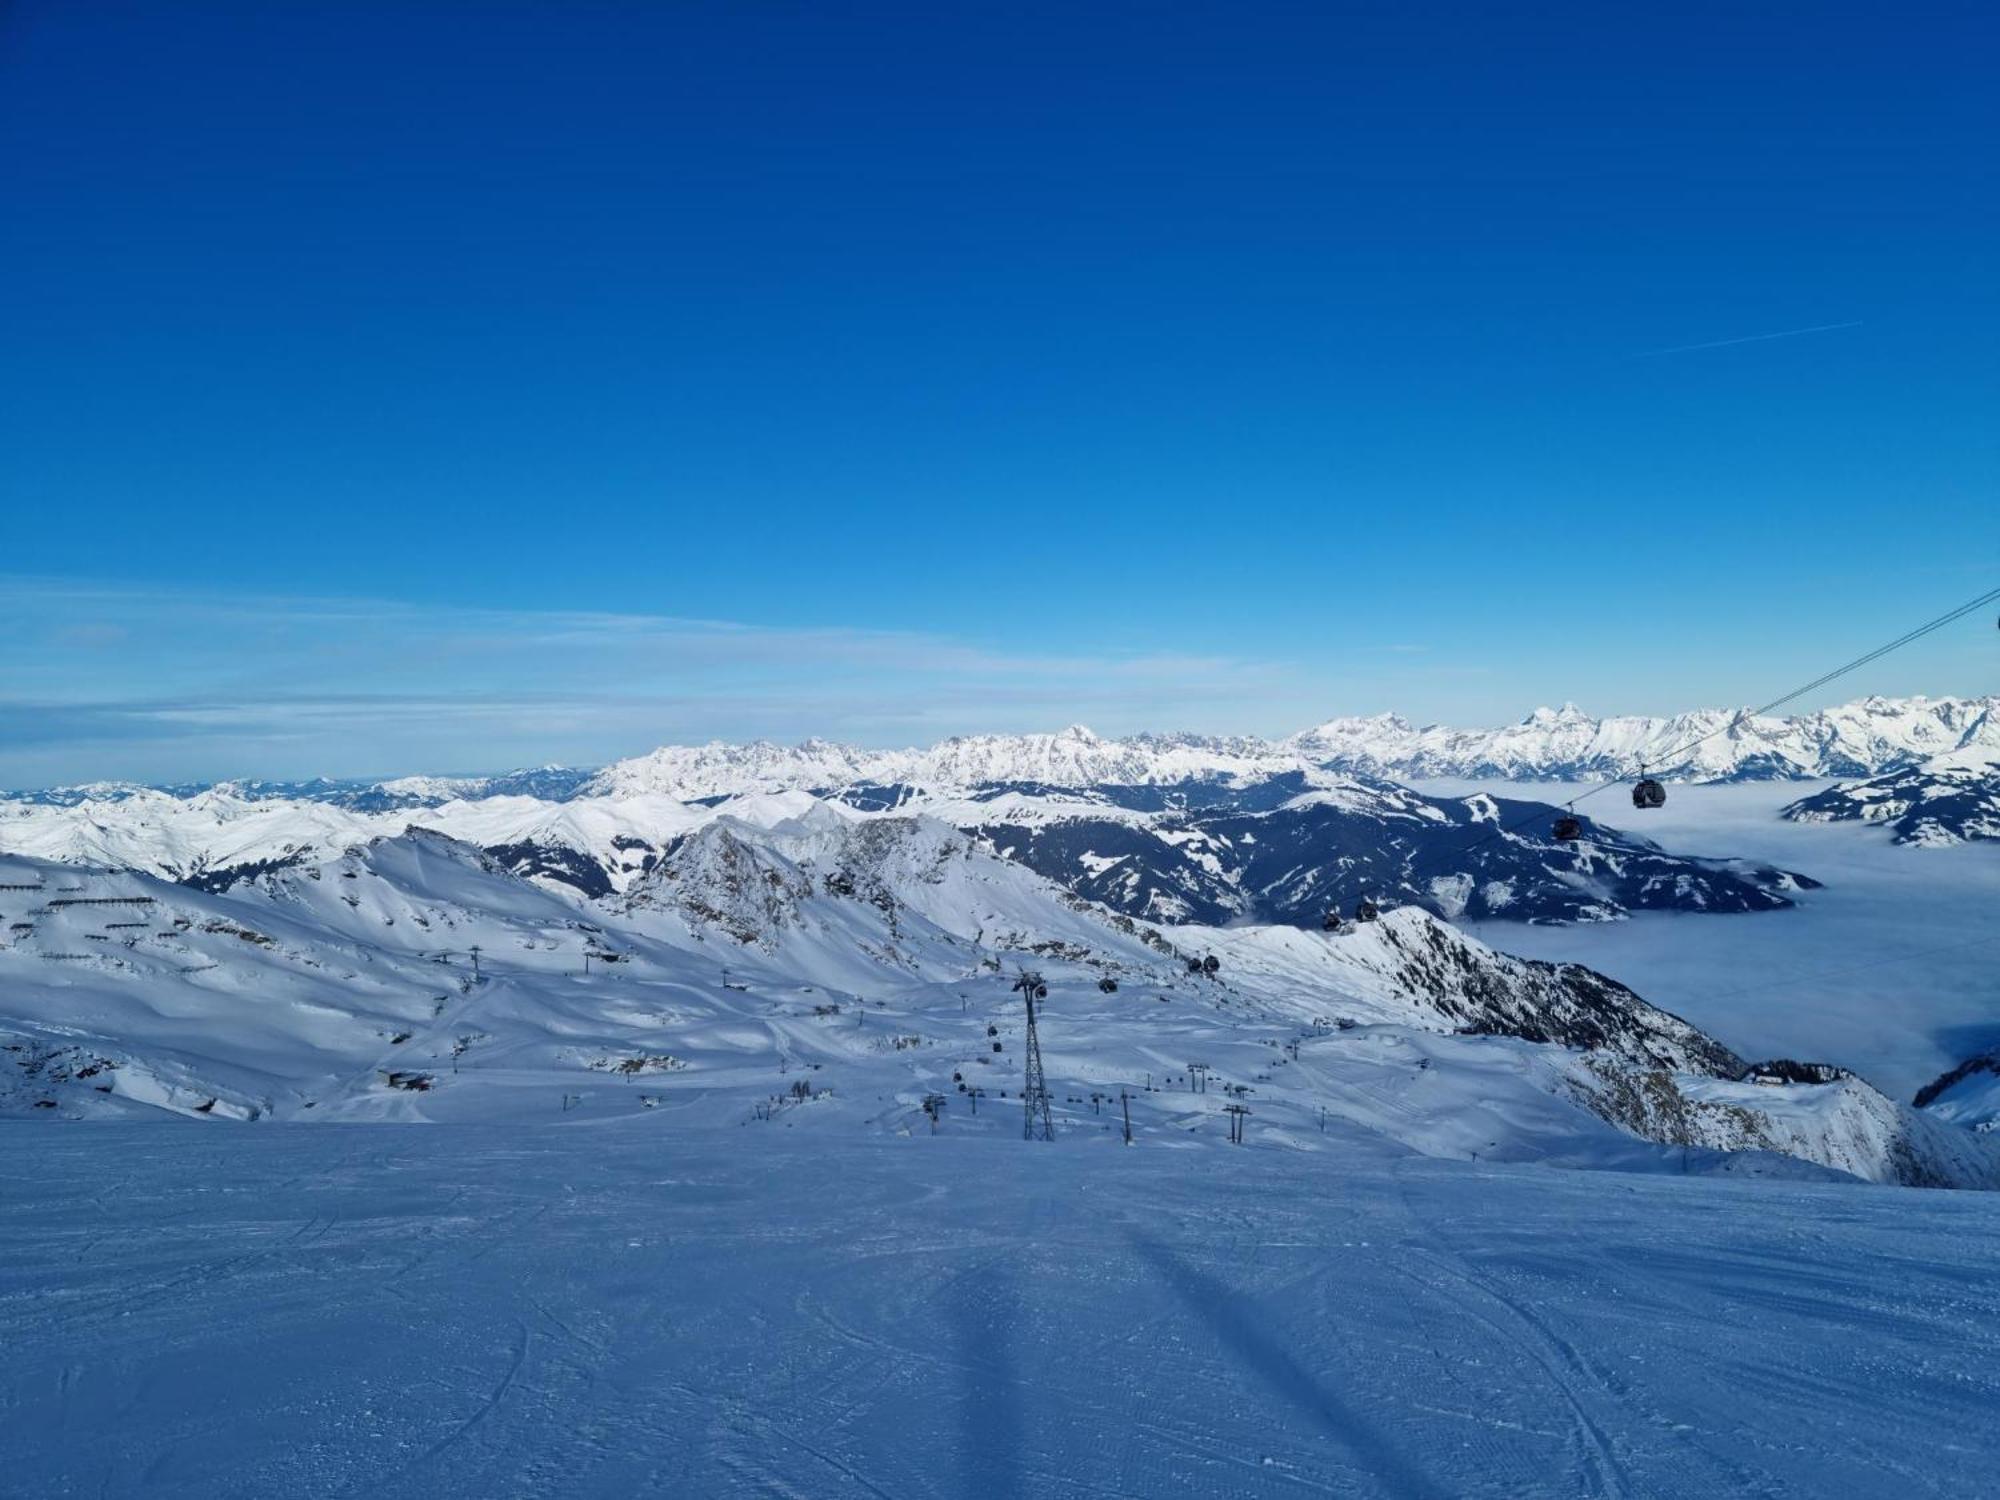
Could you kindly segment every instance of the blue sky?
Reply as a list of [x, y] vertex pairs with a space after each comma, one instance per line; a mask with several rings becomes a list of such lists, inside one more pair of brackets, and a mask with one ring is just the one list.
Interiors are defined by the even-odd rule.
[[[1761, 700], [1993, 584], [2000, 565], [1996, 44], [1991, 7], [1256, 6], [123, 5], [17, 2], [0, 12], [0, 244], [1, 613], [13, 641], [0, 682], [0, 783], [476, 767], [626, 754], [669, 739], [818, 733], [881, 742], [1064, 724], [1280, 732], [1345, 711], [1484, 723], [1567, 698], [1606, 713]], [[1964, 626], [1827, 693], [1995, 691], [1995, 631]]]

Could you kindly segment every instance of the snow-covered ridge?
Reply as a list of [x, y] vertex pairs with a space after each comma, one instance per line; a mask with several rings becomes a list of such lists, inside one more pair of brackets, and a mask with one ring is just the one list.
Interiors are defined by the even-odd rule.
[[1078, 725], [1050, 734], [956, 737], [923, 750], [874, 751], [816, 740], [792, 748], [773, 744], [673, 746], [607, 767], [581, 789], [586, 796], [645, 790], [693, 799], [776, 787], [835, 788], [860, 784], [912, 784], [938, 790], [1020, 782], [1039, 786], [1158, 785], [1197, 780], [1245, 781], [1314, 768], [1398, 778], [1431, 777], [1567, 780], [1623, 778], [1646, 770], [1682, 780], [1802, 779], [1871, 774], [1965, 746], [2000, 746], [2000, 698], [1872, 698], [1795, 717], [1751, 716], [1746, 710], [1710, 709], [1663, 717], [1594, 718], [1571, 704], [1536, 710], [1517, 724], [1487, 729], [1417, 726], [1395, 715], [1334, 719], [1279, 740], [1175, 734], [1106, 739]]
[[2000, 1129], [2000, 1051], [1973, 1056], [1937, 1078], [1916, 1093], [1914, 1101], [1917, 1107], [1945, 1120], [1985, 1133]]
[[[1892, 1102], [1850, 1077], [1774, 1088], [1752, 1081], [1728, 1047], [1591, 970], [1511, 958], [1411, 907], [1343, 936], [1283, 927], [1146, 926], [1082, 900], [934, 818], [854, 816], [822, 802], [766, 827], [719, 815], [672, 842], [622, 899], [594, 902], [522, 879], [478, 847], [421, 828], [210, 892], [128, 872], [0, 858], [0, 1113], [45, 1118], [166, 1113], [220, 1119], [551, 1119], [585, 1099], [600, 1117], [671, 1107], [715, 1127], [747, 1126], [792, 1108], [802, 1129], [904, 1131], [936, 1100], [1018, 1086], [1018, 1010], [1008, 1009], [1014, 966], [1033, 963], [1050, 984], [1048, 1058], [1064, 1130], [1102, 1132], [1090, 1094], [1115, 1081], [1141, 1095], [1162, 1138], [1211, 1137], [1224, 1100], [1249, 1098], [1260, 1128], [1291, 1144], [1324, 1138], [1326, 1120], [1427, 1154], [1676, 1170], [1651, 1142], [1700, 1150], [1700, 1170], [1738, 1171], [1715, 1153], [1778, 1154], [1869, 1180], [1972, 1187], [2000, 1183], [2000, 1145]], [[1169, 1058], [1204, 1057], [1213, 1095], [1170, 1078]], [[1001, 1129], [1017, 1118], [1004, 1109], [967, 1117]]]
[[[1810, 877], [1767, 867], [1685, 857], [1585, 818], [1585, 838], [1564, 844], [1549, 835], [1556, 809], [1488, 795], [1456, 799], [1430, 796], [1379, 782], [1326, 783], [1327, 772], [1272, 778], [1246, 791], [1186, 789], [1170, 807], [1136, 807], [1110, 798], [1018, 793], [967, 802], [912, 797], [905, 805], [934, 812], [1081, 895], [1139, 919], [1223, 924], [1244, 919], [1316, 928], [1336, 908], [1350, 914], [1361, 895], [1424, 906], [1450, 919], [1563, 922], [1609, 922], [1636, 910], [1757, 911], [1788, 907], [1792, 893], [1813, 887]], [[1513, 831], [1487, 838], [1496, 821]]]
[[1539, 709], [1517, 724], [1494, 729], [1419, 728], [1394, 715], [1331, 720], [1280, 742], [1292, 753], [1321, 766], [1401, 777], [1493, 777], [1507, 779], [1592, 780], [1630, 777], [1642, 772], [1688, 781], [1799, 779], [1867, 775], [1968, 746], [2000, 747], [2000, 698], [1919, 698], [1874, 697], [1793, 717], [1752, 716], [1745, 710], [1706, 709], [1670, 716], [1593, 717], [1571, 704]]
[[[73, 806], [141, 801], [153, 794], [187, 798], [226, 788], [244, 799], [310, 801], [356, 811], [381, 812], [521, 795], [551, 801], [646, 794], [695, 801], [761, 792], [915, 785], [935, 792], [1017, 784], [1039, 787], [1154, 786], [1200, 781], [1245, 783], [1310, 769], [1405, 779], [1439, 777], [1550, 780], [1617, 779], [1649, 771], [1681, 781], [1866, 777], [1957, 750], [2000, 747], [2000, 698], [1919, 698], [1871, 698], [1794, 717], [1752, 717], [1746, 710], [1707, 709], [1669, 716], [1592, 717], [1572, 704], [1536, 710], [1516, 725], [1475, 729], [1415, 725], [1395, 714], [1333, 719], [1281, 739], [1172, 733], [1106, 738], [1077, 725], [1053, 733], [955, 736], [926, 748], [872, 749], [814, 738], [791, 746], [765, 741], [669, 746], [592, 771], [549, 766], [486, 777], [407, 776], [381, 781], [242, 782], [151, 788], [123, 782], [0, 794], [0, 804]], [[1669, 753], [1698, 738], [1704, 743], [1679, 755]]]
[[[925, 813], [1086, 898], [1142, 920], [1218, 923], [1250, 919], [1317, 927], [1331, 907], [1349, 908], [1363, 893], [1420, 904], [1448, 917], [1543, 922], [1610, 921], [1634, 910], [1747, 911], [1780, 909], [1809, 879], [1779, 870], [1688, 858], [1587, 821], [1588, 838], [1560, 845], [1545, 834], [1556, 809], [1491, 797], [1447, 799], [1307, 768], [1258, 780], [1069, 788], [1013, 783], [940, 791], [866, 784], [822, 797], [795, 788], [685, 801], [635, 782], [612, 794], [553, 801], [527, 796], [494, 796], [380, 810], [261, 796], [231, 784], [188, 796], [138, 789], [111, 803], [0, 804], [0, 851], [71, 863], [136, 869], [213, 891], [414, 828], [439, 832], [486, 850], [513, 872], [599, 899], [627, 892], [682, 838], [717, 818], [767, 827], [815, 813], [838, 822]], [[1543, 826], [1492, 839], [1469, 837], [1494, 818]]]
[[[1620, 778], [1650, 771], [1682, 780], [1802, 779], [1871, 774], [1966, 746], [2000, 747], [2000, 698], [1872, 698], [1795, 717], [1752, 716], [1745, 710], [1709, 709], [1663, 717], [1594, 718], [1572, 705], [1538, 709], [1517, 724], [1487, 730], [1415, 725], [1395, 715], [1334, 719], [1280, 740], [1181, 734], [1105, 739], [1078, 725], [1052, 734], [956, 737], [923, 750], [872, 751], [815, 740], [796, 747], [761, 743], [671, 747], [607, 767], [581, 789], [588, 796], [645, 789], [689, 799], [780, 787], [836, 788], [858, 784], [912, 784], [937, 789], [1011, 783], [1046, 786], [1161, 785], [1195, 780], [1244, 781], [1312, 768], [1393, 777], [1481, 777], [1558, 780]], [[1699, 738], [1704, 743], [1678, 754], [1669, 753]]]
[[1800, 822], [1863, 821], [1893, 828], [1896, 843], [1939, 848], [1967, 841], [2000, 840], [2000, 748], [1972, 747], [1943, 755], [1869, 779], [1841, 784], [1787, 805], [1782, 816]]
[[644, 790], [691, 800], [777, 789], [836, 789], [863, 784], [962, 789], [1013, 782], [1047, 786], [1145, 785], [1231, 778], [1256, 778], [1303, 767], [1299, 758], [1260, 738], [1169, 734], [1107, 739], [1082, 726], [1071, 726], [1053, 734], [954, 736], [925, 749], [871, 750], [814, 739], [792, 747], [765, 742], [670, 746], [606, 767], [581, 789], [581, 795], [625, 795]]
[[0, 805], [66, 807], [125, 802], [163, 796], [187, 800], [210, 793], [224, 793], [246, 801], [311, 802], [357, 812], [380, 812], [440, 805], [448, 801], [523, 796], [565, 801], [595, 773], [591, 770], [546, 765], [488, 776], [409, 775], [382, 780], [318, 777], [302, 781], [231, 780], [219, 782], [151, 785], [126, 781], [107, 781], [24, 791], [0, 792]]

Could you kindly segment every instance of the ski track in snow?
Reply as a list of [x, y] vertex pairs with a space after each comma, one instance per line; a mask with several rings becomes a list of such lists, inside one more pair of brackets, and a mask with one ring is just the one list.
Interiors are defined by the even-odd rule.
[[0, 1162], [0, 1418], [8, 1432], [0, 1495], [268, 1495], [1689, 1496], [1962, 1496], [1987, 1492], [2000, 1447], [2000, 1287], [1991, 1272], [2000, 1201], [1991, 1195], [1548, 1170], [1251, 1146], [1190, 1152], [1078, 1130], [1048, 1147], [988, 1134], [793, 1136], [640, 1117], [585, 1125], [218, 1129], [189, 1125], [6, 1126]]

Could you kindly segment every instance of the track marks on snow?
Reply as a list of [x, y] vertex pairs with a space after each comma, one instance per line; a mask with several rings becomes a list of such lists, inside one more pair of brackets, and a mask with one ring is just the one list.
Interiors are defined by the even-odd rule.
[[1204, 1322], [1217, 1341], [1268, 1388], [1352, 1455], [1356, 1468], [1378, 1481], [1385, 1491], [1403, 1497], [1433, 1497], [1448, 1500], [1448, 1491], [1435, 1483], [1404, 1454], [1381, 1426], [1361, 1415], [1330, 1383], [1303, 1366], [1282, 1338], [1266, 1326], [1258, 1302], [1233, 1292], [1227, 1284], [1161, 1243], [1134, 1236], [1133, 1248], [1191, 1313]]
[[1682, 1426], [1632, 1398], [1625, 1384], [1608, 1374], [1538, 1312], [1532, 1300], [1511, 1294], [1478, 1268], [1473, 1257], [1451, 1245], [1438, 1227], [1419, 1216], [1403, 1178], [1396, 1178], [1398, 1198], [1411, 1227], [1411, 1237], [1396, 1246], [1388, 1270], [1484, 1328], [1504, 1349], [1535, 1367], [1569, 1420], [1576, 1494], [1609, 1499], [1649, 1494], [1650, 1484], [1635, 1476], [1612, 1431], [1654, 1430], [1677, 1449], [1670, 1462], [1684, 1471], [1687, 1464], [1707, 1473], [1716, 1493], [1775, 1497], [1792, 1492], [1771, 1475], [1721, 1458], [1689, 1440]]

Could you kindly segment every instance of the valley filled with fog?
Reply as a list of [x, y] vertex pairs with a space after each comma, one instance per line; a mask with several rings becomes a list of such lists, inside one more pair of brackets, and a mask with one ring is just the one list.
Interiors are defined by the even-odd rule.
[[[1642, 913], [1620, 923], [1555, 926], [1478, 923], [1469, 930], [1523, 956], [1584, 963], [1615, 977], [1747, 1053], [1835, 1063], [1855, 1070], [1903, 1098], [1965, 1058], [2000, 1046], [2000, 850], [1990, 843], [1931, 848], [1896, 845], [1880, 826], [1788, 822], [1778, 811], [1827, 782], [1757, 782], [1674, 787], [1664, 809], [1637, 812], [1616, 788], [1583, 804], [1592, 817], [1690, 853], [1770, 863], [1811, 876], [1824, 888], [1796, 894], [1793, 909], [1729, 920]], [[1597, 784], [1538, 784], [1537, 794], [1558, 803]], [[1473, 789], [1463, 783], [1423, 783], [1440, 794]]]

